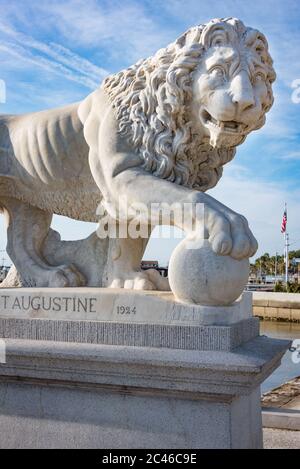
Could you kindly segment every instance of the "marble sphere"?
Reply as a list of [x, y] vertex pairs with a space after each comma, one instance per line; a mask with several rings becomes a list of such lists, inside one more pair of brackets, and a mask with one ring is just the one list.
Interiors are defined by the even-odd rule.
[[175, 297], [179, 301], [204, 305], [223, 306], [232, 304], [242, 293], [248, 281], [249, 271], [249, 259], [236, 260], [229, 256], [217, 255], [212, 249], [208, 240], [202, 240], [190, 238], [186, 238], [176, 247], [172, 254], [169, 265], [169, 280], [171, 289]]

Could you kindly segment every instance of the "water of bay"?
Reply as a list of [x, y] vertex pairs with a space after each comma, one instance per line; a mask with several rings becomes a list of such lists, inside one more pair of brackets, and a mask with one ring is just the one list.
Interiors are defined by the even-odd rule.
[[[281, 366], [262, 384], [262, 393], [271, 390], [296, 377], [300, 376], [300, 363], [296, 364], [292, 362], [292, 353], [288, 350], [283, 358]], [[274, 338], [289, 339], [291, 340], [300, 339], [300, 324], [296, 323], [272, 321], [261, 321], [260, 328], [261, 334]]]

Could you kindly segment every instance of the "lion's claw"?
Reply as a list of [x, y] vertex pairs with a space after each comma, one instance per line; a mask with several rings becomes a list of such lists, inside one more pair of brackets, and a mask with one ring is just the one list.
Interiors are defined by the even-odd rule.
[[254, 255], [257, 250], [258, 245], [256, 240], [250, 230], [246, 219], [242, 215], [234, 214], [229, 208], [226, 212], [224, 205], [220, 211], [214, 208], [206, 207], [206, 225], [205, 227], [209, 234], [209, 240], [214, 251], [215, 252], [220, 255], [229, 255], [238, 260], [245, 258], [249, 258]]
[[63, 266], [53, 267], [49, 267], [49, 269], [45, 270], [44, 274], [41, 279], [42, 286], [45, 286], [54, 288], [77, 287], [84, 286], [86, 282], [82, 274], [77, 270], [75, 266], [71, 265], [68, 266], [64, 265]]
[[163, 278], [156, 269], [150, 269], [146, 271], [135, 272], [131, 272], [123, 273], [113, 279], [109, 286], [111, 288], [119, 288], [141, 290], [170, 290], [169, 284], [167, 278]]

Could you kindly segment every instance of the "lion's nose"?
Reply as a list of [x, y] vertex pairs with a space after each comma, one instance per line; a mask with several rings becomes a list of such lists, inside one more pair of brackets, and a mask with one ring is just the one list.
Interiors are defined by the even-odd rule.
[[247, 72], [243, 70], [237, 75], [233, 78], [231, 85], [231, 89], [232, 101], [237, 107], [239, 112], [242, 112], [254, 106], [255, 100], [252, 85]]

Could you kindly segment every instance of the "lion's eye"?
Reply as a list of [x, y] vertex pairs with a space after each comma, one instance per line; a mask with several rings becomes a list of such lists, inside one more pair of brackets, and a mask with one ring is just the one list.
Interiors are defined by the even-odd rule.
[[225, 79], [226, 74], [224, 69], [220, 66], [214, 66], [210, 71], [210, 73], [213, 77], [221, 79]]
[[253, 79], [253, 82], [256, 83], [265, 82], [266, 80], [264, 74], [260, 72], [256, 73]]

